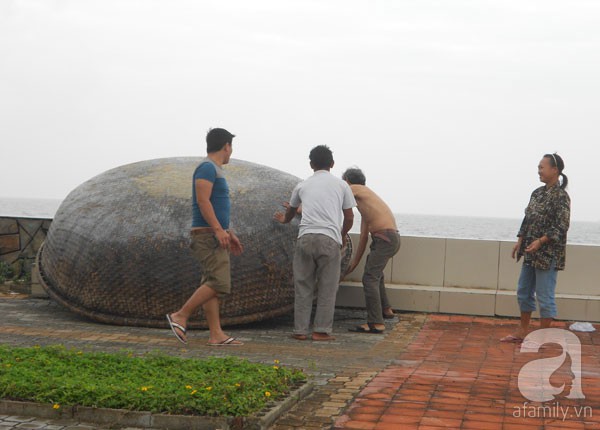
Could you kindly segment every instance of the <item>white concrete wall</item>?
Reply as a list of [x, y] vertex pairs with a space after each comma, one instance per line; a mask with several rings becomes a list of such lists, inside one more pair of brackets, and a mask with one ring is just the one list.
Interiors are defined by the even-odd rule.
[[[516, 300], [516, 286], [522, 263], [517, 263], [510, 257], [514, 242], [416, 237], [402, 237], [400, 252], [387, 265], [385, 275], [389, 298], [394, 308], [399, 310], [484, 315], [518, 316], [519, 312]], [[568, 245], [566, 270], [559, 272], [557, 290], [558, 319], [600, 322], [600, 246]], [[336, 305], [363, 307], [364, 301], [361, 280], [366, 254], [356, 270], [341, 282]], [[358, 235], [352, 234], [352, 240], [356, 248]]]

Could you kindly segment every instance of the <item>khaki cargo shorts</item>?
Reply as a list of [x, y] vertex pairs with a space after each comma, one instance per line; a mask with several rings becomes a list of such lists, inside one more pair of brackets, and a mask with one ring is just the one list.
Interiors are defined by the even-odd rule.
[[219, 296], [231, 293], [230, 253], [225, 249], [221, 248], [218, 241], [212, 232], [204, 232], [200, 233], [194, 232], [191, 236], [191, 242], [190, 247], [193, 255], [200, 263], [203, 275], [202, 276], [201, 285], [207, 285], [211, 288], [216, 291]]

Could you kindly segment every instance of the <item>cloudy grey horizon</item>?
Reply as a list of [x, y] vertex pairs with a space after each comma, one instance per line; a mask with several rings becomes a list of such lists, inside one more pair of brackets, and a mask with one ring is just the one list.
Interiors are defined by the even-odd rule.
[[326, 143], [335, 152], [334, 174], [340, 176], [345, 168], [357, 165], [366, 172], [368, 184], [386, 200], [395, 213], [520, 218], [532, 191], [540, 185], [536, 169], [542, 154], [557, 151], [565, 160], [574, 221], [600, 221], [600, 205], [596, 199], [595, 161], [600, 153], [597, 107], [600, 91], [600, 4], [593, 1], [388, 1], [187, 1], [11, 0], [0, 2], [0, 197], [62, 199], [81, 183], [105, 171], [129, 163], [156, 158], [205, 155], [204, 135], [209, 127], [225, 127], [235, 134], [233, 157], [273, 167], [306, 179], [311, 173], [307, 155], [313, 146]]

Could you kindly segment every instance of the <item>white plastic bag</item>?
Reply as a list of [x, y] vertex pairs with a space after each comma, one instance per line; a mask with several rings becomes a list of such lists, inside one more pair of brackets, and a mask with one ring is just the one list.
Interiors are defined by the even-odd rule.
[[593, 332], [596, 330], [592, 324], [588, 322], [577, 322], [572, 324], [571, 324], [569, 328], [573, 331], [588, 332]]

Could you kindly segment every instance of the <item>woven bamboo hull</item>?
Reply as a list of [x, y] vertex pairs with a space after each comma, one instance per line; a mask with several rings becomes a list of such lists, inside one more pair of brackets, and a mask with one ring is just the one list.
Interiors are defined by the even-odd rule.
[[[56, 214], [38, 258], [38, 264], [44, 287], [51, 297], [74, 312], [100, 322], [122, 325], [165, 327], [165, 314], [179, 308], [200, 284], [201, 268], [190, 252], [191, 199], [192, 173], [203, 158], [170, 158], [139, 162], [110, 170], [82, 184], [67, 196]], [[293, 187], [301, 180], [286, 173], [263, 166], [238, 160], [233, 160], [225, 167], [232, 202], [231, 223], [244, 247], [242, 256], [232, 256], [232, 293], [221, 300], [222, 325], [242, 324], [274, 317], [293, 310], [292, 258], [299, 222], [294, 219], [290, 225], [280, 225], [272, 220], [273, 212], [281, 209], [281, 202], [289, 200]], [[190, 327], [207, 327], [201, 310], [188, 322]]]

